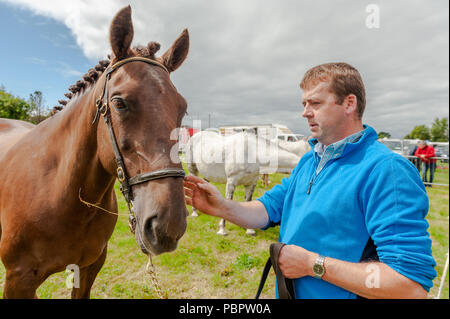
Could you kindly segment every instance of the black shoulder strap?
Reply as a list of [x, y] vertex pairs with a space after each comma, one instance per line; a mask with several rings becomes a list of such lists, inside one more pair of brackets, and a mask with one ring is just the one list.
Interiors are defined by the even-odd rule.
[[279, 299], [296, 299], [294, 285], [292, 279], [288, 279], [284, 277], [278, 264], [278, 260], [279, 254], [281, 249], [285, 244], [279, 242], [271, 244], [270, 249], [270, 256], [265, 265], [257, 293], [254, 299], [258, 299], [263, 288], [272, 264], [276, 275], [278, 289], [278, 293]]

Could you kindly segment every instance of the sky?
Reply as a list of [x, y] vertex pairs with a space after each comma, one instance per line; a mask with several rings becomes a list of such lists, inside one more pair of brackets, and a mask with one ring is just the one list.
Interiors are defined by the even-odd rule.
[[367, 103], [363, 121], [378, 131], [389, 132], [393, 138], [402, 138], [416, 126], [424, 124], [430, 127], [435, 118], [449, 117], [449, 2], [445, 0], [422, 1], [416, 0], [341, 0], [282, 0], [278, 1], [258, 0], [192, 0], [188, 1], [100, 0], [0, 0], [0, 84], [11, 94], [26, 99], [35, 91], [42, 91], [47, 108], [55, 106], [70, 86], [111, 51], [108, 39], [109, 26], [115, 13], [126, 5], [131, 4], [134, 29], [134, 45], [157, 41], [162, 45], [157, 55], [165, 52], [185, 27], [190, 31], [190, 52], [184, 64], [171, 75], [173, 83], [188, 102], [188, 114], [182, 124], [193, 126], [193, 120], [201, 120], [203, 127], [239, 124], [262, 124], [277, 123], [286, 125], [295, 133], [310, 135], [307, 123], [301, 115], [302, 110], [300, 82], [305, 72], [312, 67], [326, 62], [346, 62], [357, 68], [362, 76], [366, 87]]

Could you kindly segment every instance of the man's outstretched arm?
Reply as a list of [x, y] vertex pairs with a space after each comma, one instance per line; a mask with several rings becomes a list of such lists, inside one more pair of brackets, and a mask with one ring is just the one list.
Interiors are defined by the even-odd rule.
[[185, 199], [187, 204], [194, 207], [206, 214], [222, 218], [241, 227], [250, 229], [261, 228], [267, 225], [268, 221], [268, 215], [264, 206], [260, 201], [240, 202], [225, 199], [216, 187], [202, 179], [195, 176], [186, 176], [184, 180]]

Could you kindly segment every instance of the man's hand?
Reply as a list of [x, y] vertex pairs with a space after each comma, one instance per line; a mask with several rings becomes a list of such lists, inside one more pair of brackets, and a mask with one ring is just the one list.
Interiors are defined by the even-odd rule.
[[291, 245], [285, 245], [281, 250], [279, 256], [278, 262], [281, 270], [283, 274], [286, 278], [293, 279], [300, 278], [306, 276], [314, 276], [312, 269], [318, 254], [313, 253], [299, 246]]
[[195, 176], [186, 176], [184, 179], [185, 200], [188, 205], [192, 206], [206, 214], [223, 218], [241, 227], [254, 229], [264, 227], [268, 222], [268, 214], [263, 204], [259, 201], [239, 202], [225, 199], [216, 187], [202, 179]]
[[226, 201], [217, 188], [211, 184], [207, 182], [201, 178], [194, 176], [189, 175], [184, 178], [184, 185], [185, 199], [187, 204], [196, 208], [205, 213], [209, 215], [216, 216], [220, 216], [220, 212], [226, 210]]

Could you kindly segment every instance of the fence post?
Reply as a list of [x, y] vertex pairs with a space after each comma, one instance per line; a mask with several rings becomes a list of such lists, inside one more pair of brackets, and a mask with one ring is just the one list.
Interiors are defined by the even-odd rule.
[[444, 270], [442, 275], [439, 289], [437, 297], [434, 299], [440, 299], [442, 291], [444, 285], [447, 272], [449, 261], [449, 253], [447, 253], [446, 264], [445, 262]]

